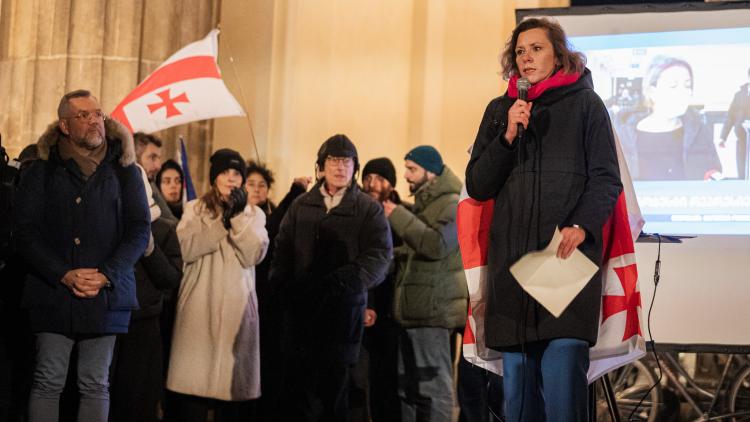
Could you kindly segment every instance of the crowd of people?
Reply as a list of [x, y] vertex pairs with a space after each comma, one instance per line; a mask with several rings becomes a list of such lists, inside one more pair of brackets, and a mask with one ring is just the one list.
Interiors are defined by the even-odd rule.
[[[162, 162], [162, 140], [152, 135], [131, 132], [103, 114], [98, 98], [82, 89], [61, 97], [56, 119], [23, 158], [14, 196], [13, 244], [4, 271], [3, 313], [13, 312], [16, 323], [2, 335], [2, 420], [155, 421], [452, 421], [459, 407], [463, 421], [500, 419], [505, 411], [510, 420], [586, 421], [588, 348], [596, 342], [601, 290], [598, 273], [557, 319], [516, 284], [508, 267], [526, 252], [543, 248], [559, 225], [563, 239], [557, 256], [565, 260], [576, 247], [598, 264], [602, 254], [601, 229], [621, 189], [612, 130], [604, 103], [595, 95], [583, 55], [570, 50], [560, 25], [545, 19], [527, 19], [515, 29], [500, 60], [510, 91], [490, 103], [482, 120], [465, 176], [468, 193], [475, 199], [496, 201], [489, 239], [485, 344], [503, 352], [504, 379], [462, 362], [458, 336], [467, 320], [468, 292], [458, 244], [456, 217], [462, 181], [433, 146], [422, 145], [405, 152], [402, 170], [411, 195], [407, 202], [396, 193], [397, 167], [387, 157], [361, 162], [355, 143], [343, 133], [327, 138], [314, 158], [316, 177], [296, 177], [278, 205], [269, 200], [275, 176], [263, 163], [246, 161], [236, 150], [218, 149], [210, 158], [209, 189], [192, 202], [182, 197], [183, 169], [175, 161]], [[520, 76], [529, 80], [528, 98], [519, 96], [515, 83]]]
[[193, 201], [183, 200], [183, 170], [175, 160], [162, 161], [162, 139], [142, 132], [131, 135], [124, 126], [102, 114], [98, 99], [86, 90], [70, 91], [60, 101], [57, 118], [23, 159], [14, 197], [14, 258], [25, 263], [3, 273], [19, 280], [22, 287], [15, 316], [27, 316], [29, 335], [12, 349], [27, 348], [24, 363], [12, 354], [5, 356], [14, 366], [4, 385], [27, 394], [9, 394], [3, 406], [3, 420], [56, 421], [208, 421], [269, 420], [450, 421], [456, 405], [453, 371], [460, 351], [453, 340], [465, 323], [468, 295], [459, 253], [455, 219], [461, 183], [433, 146], [418, 146], [405, 154], [405, 178], [414, 201], [402, 202], [396, 190], [396, 166], [387, 158], [374, 158], [361, 167], [356, 145], [344, 134], [333, 135], [322, 144], [315, 160], [316, 177], [297, 177], [277, 206], [268, 195], [275, 182], [273, 172], [260, 162], [246, 161], [236, 150], [219, 149], [210, 157], [209, 190]]

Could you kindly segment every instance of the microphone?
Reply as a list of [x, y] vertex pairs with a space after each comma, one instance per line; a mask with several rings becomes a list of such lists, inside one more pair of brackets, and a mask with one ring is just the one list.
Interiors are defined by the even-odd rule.
[[[518, 99], [525, 101], [527, 100], [528, 89], [529, 89], [531, 85], [530, 81], [526, 78], [518, 78], [516, 85], [518, 93]], [[524, 128], [522, 124], [518, 122], [517, 135], [518, 138], [522, 138], [524, 133]]]

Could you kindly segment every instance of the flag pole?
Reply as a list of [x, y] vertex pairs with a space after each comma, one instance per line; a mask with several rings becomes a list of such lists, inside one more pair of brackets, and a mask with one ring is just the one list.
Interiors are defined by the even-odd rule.
[[[251, 141], [252, 147], [255, 153], [256, 158], [256, 162], [260, 163], [260, 157], [254, 132], [252, 123], [247, 107], [247, 103], [241, 81], [238, 75], [234, 59], [228, 37], [224, 36], [225, 40], [233, 73], [239, 87], [240, 93], [242, 100], [243, 105], [245, 109], [245, 115], [249, 128], [251, 137]], [[220, 22], [217, 27], [220, 31]]]

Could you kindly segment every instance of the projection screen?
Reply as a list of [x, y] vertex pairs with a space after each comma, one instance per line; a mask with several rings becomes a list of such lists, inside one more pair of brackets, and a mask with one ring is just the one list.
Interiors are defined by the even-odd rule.
[[[671, 235], [696, 235], [691, 239], [661, 245], [661, 275], [651, 319], [651, 332], [657, 344], [667, 344], [681, 350], [710, 351], [748, 350], [750, 343], [750, 175], [747, 143], [750, 124], [750, 111], [738, 118], [735, 107], [729, 113], [734, 97], [750, 87], [750, 4], [742, 3], [583, 7], [517, 10], [517, 20], [532, 16], [552, 16], [562, 24], [574, 48], [586, 54], [597, 92], [607, 106], [631, 171], [640, 206], [646, 220], [644, 232]], [[653, 277], [658, 248], [657, 244], [638, 242], [636, 248], [643, 314], [642, 329], [647, 336], [646, 317], [654, 289]]]

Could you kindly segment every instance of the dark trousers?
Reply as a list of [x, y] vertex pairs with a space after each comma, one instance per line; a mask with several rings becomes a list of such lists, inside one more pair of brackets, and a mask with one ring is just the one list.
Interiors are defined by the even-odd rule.
[[258, 281], [257, 289], [259, 321], [260, 345], [260, 374], [262, 395], [257, 401], [257, 416], [259, 421], [282, 421], [281, 410], [286, 404], [282, 401], [284, 390], [283, 392], [284, 373], [286, 369], [286, 364], [283, 354], [282, 334], [284, 325], [283, 321], [284, 315], [281, 301], [276, 290], [266, 282]]
[[157, 422], [157, 405], [162, 396], [163, 383], [162, 356], [162, 342], [159, 317], [155, 317], [131, 321], [128, 334], [117, 335], [111, 373], [111, 401], [110, 422]]
[[255, 400], [245, 401], [225, 401], [194, 396], [175, 393], [173, 393], [173, 408], [174, 422], [205, 422], [209, 420], [208, 417], [209, 410], [213, 410], [214, 413], [213, 422], [249, 422], [255, 420]]
[[369, 373], [370, 365], [370, 359], [368, 351], [363, 343], [360, 349], [359, 359], [356, 365], [353, 366], [349, 372], [348, 381], [348, 390], [349, 403], [348, 420], [351, 422], [368, 422], [371, 420], [370, 409], [370, 394], [371, 382]]
[[589, 345], [586, 341], [570, 338], [562, 338], [544, 341], [539, 341], [527, 344], [524, 351], [503, 351], [503, 381], [507, 421], [528, 421], [583, 422], [588, 420], [588, 387], [587, 374], [589, 366]]
[[750, 180], [750, 175], [748, 175], [746, 171], [747, 167], [747, 136], [743, 129], [740, 136], [737, 137], [737, 144], [736, 149], [737, 159], [738, 177], [742, 179]]
[[459, 362], [458, 369], [458, 380], [457, 393], [460, 409], [459, 422], [497, 422], [504, 420], [503, 403], [503, 378], [498, 375], [478, 366], [471, 364], [462, 357]]
[[336, 362], [321, 356], [300, 356], [291, 359], [287, 368], [284, 386], [285, 397], [285, 410], [283, 420], [299, 422], [312, 422], [323, 421], [327, 422], [348, 421], [348, 374], [351, 366], [343, 362]]
[[0, 422], [12, 422], [25, 420], [28, 404], [28, 398], [31, 385], [34, 363], [34, 338], [22, 312], [16, 310], [12, 313], [0, 312], [4, 319], [0, 325], [0, 382]]
[[450, 422], [453, 409], [453, 387], [451, 333], [450, 329], [440, 327], [402, 328], [399, 339], [399, 358], [398, 362], [399, 378], [399, 394], [401, 405], [401, 421], [406, 422]]
[[396, 321], [384, 316], [379, 318], [374, 326], [365, 330], [364, 344], [368, 354], [369, 362], [369, 400], [371, 417], [373, 422], [401, 422], [400, 400], [398, 394], [398, 338], [400, 329]]

